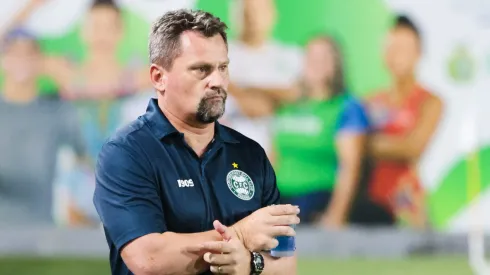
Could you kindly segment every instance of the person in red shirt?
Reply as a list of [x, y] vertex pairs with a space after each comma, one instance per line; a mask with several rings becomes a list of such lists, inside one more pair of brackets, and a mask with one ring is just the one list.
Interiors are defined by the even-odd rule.
[[369, 197], [372, 201], [386, 210], [393, 217], [393, 221], [398, 220], [417, 228], [425, 227], [427, 222], [424, 203], [424, 192], [417, 171], [418, 160], [423, 153], [438, 125], [443, 108], [441, 100], [422, 86], [416, 79], [416, 67], [421, 55], [421, 36], [418, 29], [407, 16], [398, 16], [394, 25], [388, 35], [384, 59], [392, 78], [392, 83], [389, 88], [380, 91], [368, 99], [367, 108], [374, 128], [368, 147], [369, 156], [374, 165], [370, 175], [368, 186]]

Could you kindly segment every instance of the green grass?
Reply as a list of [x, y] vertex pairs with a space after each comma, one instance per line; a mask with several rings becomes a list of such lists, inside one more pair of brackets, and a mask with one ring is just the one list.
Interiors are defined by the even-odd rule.
[[299, 261], [298, 274], [303, 275], [354, 275], [470, 275], [472, 274], [467, 261], [465, 258], [435, 257], [416, 258], [396, 260], [364, 260], [360, 259], [354, 260], [337, 261], [331, 260], [324, 261], [320, 260], [304, 259]]
[[[298, 274], [301, 275], [471, 275], [466, 258], [446, 257], [421, 257], [401, 260], [338, 260], [302, 259], [299, 261]], [[89, 275], [110, 274], [108, 262], [100, 259], [54, 259], [32, 258], [0, 258], [0, 275]]]

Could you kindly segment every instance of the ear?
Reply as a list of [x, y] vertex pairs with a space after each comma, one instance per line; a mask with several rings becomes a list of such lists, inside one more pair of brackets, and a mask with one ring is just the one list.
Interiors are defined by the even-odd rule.
[[154, 64], [152, 64], [150, 68], [150, 75], [151, 81], [155, 90], [159, 92], [163, 92], [165, 90], [167, 82], [167, 77], [165, 71], [161, 66]]

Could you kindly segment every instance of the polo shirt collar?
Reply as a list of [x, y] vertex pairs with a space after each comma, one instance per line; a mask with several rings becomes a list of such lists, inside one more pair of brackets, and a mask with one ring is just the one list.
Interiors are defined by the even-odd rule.
[[[173, 134], [180, 133], [169, 121], [163, 113], [159, 107], [157, 99], [151, 98], [149, 102], [146, 112], [143, 116], [144, 119], [149, 126], [151, 131], [157, 138], [162, 139]], [[240, 143], [236, 138], [232, 136], [228, 129], [217, 122], [215, 122], [215, 139], [222, 141], [226, 143]]]
[[220, 140], [226, 143], [238, 144], [239, 142], [236, 138], [232, 136], [229, 130], [229, 129], [222, 125], [217, 121], [215, 123], [215, 137]]

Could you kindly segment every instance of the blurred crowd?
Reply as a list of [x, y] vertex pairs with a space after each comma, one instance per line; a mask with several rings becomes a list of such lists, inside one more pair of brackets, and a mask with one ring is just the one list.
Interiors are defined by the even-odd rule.
[[[314, 34], [303, 48], [283, 44], [271, 38], [276, 20], [276, 9], [274, 0], [244, 0], [239, 7], [233, 6], [233, 26], [238, 36], [229, 42], [230, 69], [230, 85], [225, 115], [220, 122], [239, 131], [260, 143], [267, 152], [276, 172], [277, 183], [285, 203], [300, 205], [302, 223], [336, 229], [351, 226], [407, 226], [421, 229], [430, 226], [427, 216], [424, 190], [418, 176], [418, 161], [438, 126], [443, 107], [440, 99], [422, 86], [417, 79], [415, 71], [422, 52], [422, 36], [416, 24], [406, 16], [397, 16], [385, 37], [383, 60], [391, 78], [390, 85], [374, 91], [366, 98], [359, 98], [347, 82], [342, 47], [329, 33]], [[98, 152], [105, 140], [120, 127], [144, 113], [148, 101], [153, 95], [145, 61], [122, 63], [115, 54], [125, 31], [120, 8], [111, 1], [95, 1], [82, 21], [80, 34], [85, 52], [83, 58], [75, 60], [69, 56], [54, 56], [43, 52], [36, 36], [22, 26], [25, 21], [39, 5], [50, 0], [30, 0], [0, 34], [1, 44], [0, 60], [3, 79], [0, 88], [0, 129], [4, 134], [0, 138], [0, 224], [41, 223], [69, 226], [98, 226], [99, 222], [92, 204], [92, 197], [95, 181], [93, 172]], [[39, 76], [49, 77], [56, 85], [57, 92], [42, 96], [38, 83]]]

